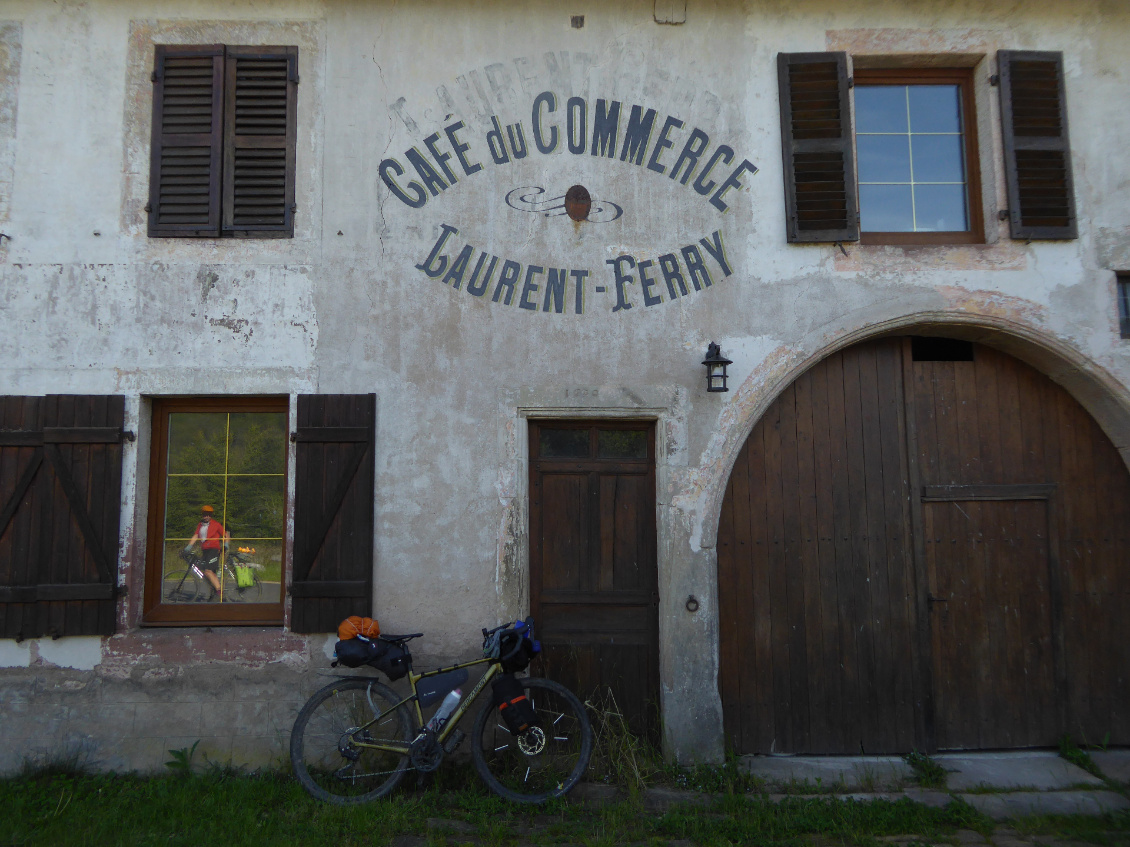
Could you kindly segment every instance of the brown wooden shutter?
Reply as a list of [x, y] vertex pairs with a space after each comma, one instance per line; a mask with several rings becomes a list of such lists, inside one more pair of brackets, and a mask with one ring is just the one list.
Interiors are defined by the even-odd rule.
[[121, 396], [54, 396], [40, 397], [0, 397], [0, 637], [21, 639], [45, 636], [113, 634], [115, 628], [124, 402]]
[[362, 395], [303, 395], [298, 398], [298, 416], [293, 583], [290, 590], [293, 600], [291, 631], [302, 633], [333, 632], [344, 617], [371, 614], [374, 535], [375, 425], [376, 395]]
[[155, 57], [149, 219], [148, 235], [153, 236], [214, 237], [219, 235], [221, 202], [223, 87], [223, 45], [188, 46], [156, 45]]
[[778, 66], [783, 162], [787, 222], [788, 243], [854, 241], [859, 239], [858, 205], [848, 91], [847, 54], [842, 52], [778, 54]]
[[224, 157], [223, 229], [225, 234], [240, 236], [289, 236], [293, 234], [296, 119], [297, 47], [228, 47], [226, 59]]
[[1002, 122], [1011, 237], [1018, 239], [1070, 239], [1078, 236], [1068, 128], [1062, 52], [1002, 51], [998, 52]]

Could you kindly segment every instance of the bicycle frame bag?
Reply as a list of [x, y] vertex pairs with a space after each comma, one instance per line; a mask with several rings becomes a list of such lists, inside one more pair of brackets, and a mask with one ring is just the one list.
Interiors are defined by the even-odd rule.
[[452, 671], [419, 680], [416, 687], [416, 691], [421, 708], [425, 708], [438, 702], [450, 692], [467, 681], [469, 672], [465, 669]]
[[506, 673], [499, 676], [492, 684], [492, 701], [511, 732], [515, 734], [524, 732], [536, 723], [536, 713], [519, 680], [512, 673]]

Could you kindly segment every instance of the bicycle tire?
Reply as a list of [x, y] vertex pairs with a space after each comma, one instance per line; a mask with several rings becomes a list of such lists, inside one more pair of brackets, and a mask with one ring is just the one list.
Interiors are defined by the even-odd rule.
[[576, 696], [561, 684], [542, 678], [525, 678], [520, 681], [538, 716], [536, 725], [518, 738], [510, 733], [494, 705], [489, 702], [477, 716], [472, 732], [472, 756], [477, 773], [493, 792], [509, 800], [522, 803], [540, 803], [566, 794], [581, 778], [588, 765], [593, 743], [593, 733], [584, 707]]
[[[352, 746], [349, 737], [350, 731], [396, 705], [401, 699], [391, 689], [374, 679], [348, 678], [333, 682], [316, 692], [299, 711], [292, 730], [290, 745], [290, 757], [296, 778], [305, 790], [317, 799], [336, 805], [360, 804], [385, 796], [395, 788], [409, 766], [408, 756]], [[369, 739], [411, 741], [412, 723], [408, 709], [402, 704], [380, 722], [364, 730]]]
[[168, 573], [162, 579], [162, 600], [173, 603], [189, 603], [197, 600], [200, 590], [200, 583], [195, 574], [182, 570]]

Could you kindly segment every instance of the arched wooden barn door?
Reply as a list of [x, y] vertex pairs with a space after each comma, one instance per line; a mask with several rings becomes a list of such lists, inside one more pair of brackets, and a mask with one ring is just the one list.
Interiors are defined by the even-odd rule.
[[737, 753], [904, 753], [912, 750], [1054, 746], [1065, 732], [1080, 740], [1130, 743], [1130, 561], [1130, 475], [1110, 441], [1073, 398], [1042, 374], [993, 348], [959, 341], [902, 338], [867, 342], [829, 356], [798, 378], [756, 424], [731, 473], [720, 519], [718, 557], [721, 636], [720, 683], [728, 742]]

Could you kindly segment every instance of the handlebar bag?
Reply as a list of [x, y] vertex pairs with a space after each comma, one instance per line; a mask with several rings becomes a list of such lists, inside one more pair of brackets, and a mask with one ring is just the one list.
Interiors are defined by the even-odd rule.
[[509, 730], [513, 733], [523, 733], [536, 723], [536, 713], [519, 680], [512, 673], [503, 673], [492, 684], [492, 702], [499, 711]]
[[528, 620], [516, 623], [515, 627], [501, 633], [499, 653], [502, 659], [502, 669], [504, 673], [511, 674], [526, 670], [533, 658], [541, 652], [540, 642], [533, 639], [532, 621]]

